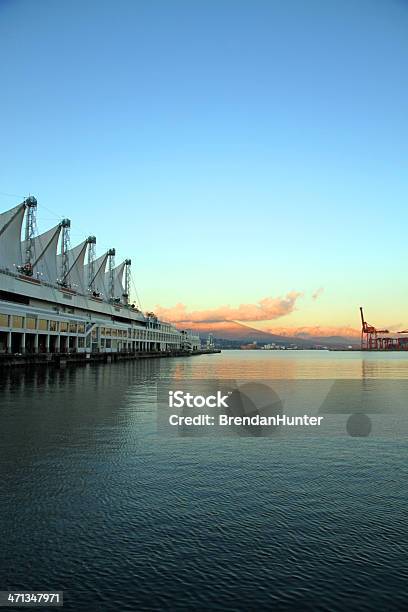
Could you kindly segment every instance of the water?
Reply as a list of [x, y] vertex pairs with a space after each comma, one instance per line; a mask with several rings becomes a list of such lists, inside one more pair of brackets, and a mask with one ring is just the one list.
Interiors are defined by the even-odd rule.
[[358, 353], [227, 351], [220, 355], [84, 366], [71, 369], [3, 372], [0, 379], [1, 521], [0, 590], [63, 590], [66, 611], [180, 610], [402, 610], [408, 607], [407, 505], [406, 414], [401, 408], [395, 413], [372, 415], [374, 430], [368, 438], [347, 436], [344, 409], [327, 416], [329, 427], [321, 433], [259, 437], [165, 437], [157, 434], [156, 383], [163, 379], [264, 379], [389, 381], [394, 390], [408, 378], [408, 358], [403, 353], [362, 355]]

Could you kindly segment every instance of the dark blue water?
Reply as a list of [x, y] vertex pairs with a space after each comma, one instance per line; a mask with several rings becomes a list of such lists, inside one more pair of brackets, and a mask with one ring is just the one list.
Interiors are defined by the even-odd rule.
[[0, 590], [64, 590], [64, 609], [73, 611], [150, 610], [402, 610], [408, 607], [407, 423], [404, 415], [393, 415], [394, 435], [386, 435], [381, 427], [364, 439], [347, 436], [344, 415], [336, 415], [325, 435], [315, 433], [299, 436], [192, 438], [158, 436], [156, 429], [156, 382], [163, 378], [333, 378], [408, 378], [408, 360], [402, 355], [363, 358], [357, 354], [228, 352], [219, 355], [29, 372], [18, 370], [0, 375], [1, 525]]

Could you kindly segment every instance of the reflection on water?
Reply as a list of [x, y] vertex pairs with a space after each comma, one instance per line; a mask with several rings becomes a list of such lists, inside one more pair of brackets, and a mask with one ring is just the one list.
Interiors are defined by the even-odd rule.
[[[408, 563], [403, 544], [407, 536], [405, 483], [407, 479], [405, 425], [405, 381], [408, 377], [408, 357], [400, 353], [385, 355], [360, 353], [227, 351], [219, 355], [95, 365], [63, 369], [13, 370], [0, 376], [0, 417], [1, 589], [65, 590], [64, 607], [68, 610], [175, 610], [212, 609], [223, 610], [320, 608], [334, 610], [405, 609]], [[335, 435], [289, 436], [279, 435], [267, 438], [161, 438], [156, 433], [156, 383], [162, 379], [182, 380], [187, 379], [336, 380], [341, 383], [321, 412], [342, 424]], [[355, 381], [382, 408], [369, 414], [374, 428], [369, 438], [349, 437], [345, 426]], [[400, 437], [382, 436], [381, 419], [400, 429]], [[392, 396], [395, 404], [384, 415], [383, 404]]]
[[273, 379], [277, 378], [288, 379], [327, 379], [350, 378], [354, 379], [367, 378], [408, 378], [408, 354], [400, 352], [386, 354], [376, 353], [314, 351], [262, 351], [225, 351], [217, 356], [208, 356], [199, 361], [195, 360], [189, 360], [181, 362], [172, 371], [172, 375], [182, 378], [190, 377], [203, 378], [250, 378]]

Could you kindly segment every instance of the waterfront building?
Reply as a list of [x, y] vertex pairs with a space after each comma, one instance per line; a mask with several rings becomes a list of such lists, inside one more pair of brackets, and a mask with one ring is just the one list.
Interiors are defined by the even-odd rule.
[[70, 220], [65, 219], [41, 235], [36, 235], [36, 220], [37, 200], [30, 196], [24, 202], [0, 215], [0, 353], [90, 353], [196, 351], [200, 348], [200, 337], [187, 330], [180, 330], [170, 323], [161, 320], [153, 313], [144, 313], [130, 301], [130, 258], [115, 266], [115, 249], [111, 248], [97, 258], [95, 254], [96, 237], [90, 236], [71, 249], [70, 244]]

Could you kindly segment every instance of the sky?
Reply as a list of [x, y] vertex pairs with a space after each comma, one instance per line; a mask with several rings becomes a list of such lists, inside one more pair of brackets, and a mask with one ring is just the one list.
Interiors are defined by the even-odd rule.
[[116, 246], [117, 258], [131, 257], [134, 282], [143, 308], [178, 321], [238, 320], [261, 329], [360, 328], [358, 306], [364, 305], [369, 323], [397, 328], [408, 326], [407, 240], [408, 88], [408, 0], [170, 0], [35, 0], [0, 0], [0, 211], [12, 207], [30, 193], [38, 198], [38, 225], [41, 232], [66, 216], [72, 220], [71, 245], [95, 233], [99, 253]]

